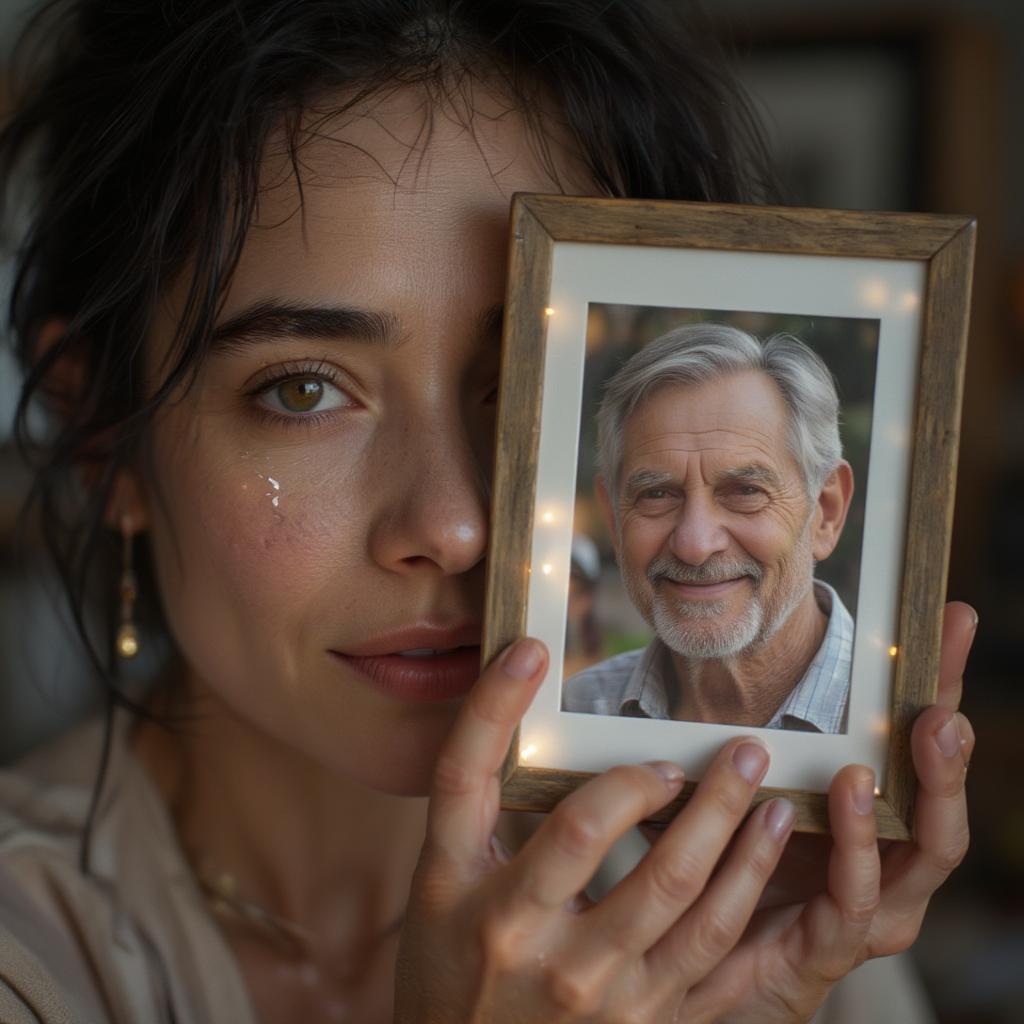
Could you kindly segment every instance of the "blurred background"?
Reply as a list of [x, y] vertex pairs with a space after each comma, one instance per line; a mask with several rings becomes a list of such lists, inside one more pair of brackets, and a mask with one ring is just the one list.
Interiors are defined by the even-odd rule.
[[[1024, 8], [1022, 0], [771, 0], [713, 0], [712, 17], [735, 54], [744, 80], [766, 120], [791, 204], [859, 209], [916, 210], [972, 214], [978, 218], [979, 232], [949, 593], [976, 606], [981, 624], [968, 671], [964, 707], [980, 738], [968, 782], [974, 839], [966, 862], [934, 900], [914, 955], [941, 1024], [1021, 1024], [1024, 1016], [1024, 790], [1014, 771], [1024, 729], [1020, 636], [1024, 630], [1024, 194]], [[9, 448], [7, 428], [18, 382], [12, 365], [0, 354], [0, 759], [10, 759], [82, 711], [92, 699], [74, 650], [54, 626], [59, 617], [44, 574], [34, 569], [32, 550], [15, 557], [13, 523], [27, 481]], [[16, 0], [0, 0], [0, 52], [5, 52], [26, 5]]]

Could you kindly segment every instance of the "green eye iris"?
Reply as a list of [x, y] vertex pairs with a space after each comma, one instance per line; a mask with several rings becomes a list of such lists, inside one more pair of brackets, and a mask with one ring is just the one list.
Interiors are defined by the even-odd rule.
[[253, 394], [256, 404], [264, 410], [294, 421], [319, 422], [319, 417], [357, 404], [346, 391], [333, 382], [321, 371], [301, 371], [297, 369], [270, 382]]
[[288, 412], [303, 413], [313, 411], [324, 397], [324, 386], [323, 382], [314, 378], [295, 378], [278, 385], [275, 390], [281, 404]]

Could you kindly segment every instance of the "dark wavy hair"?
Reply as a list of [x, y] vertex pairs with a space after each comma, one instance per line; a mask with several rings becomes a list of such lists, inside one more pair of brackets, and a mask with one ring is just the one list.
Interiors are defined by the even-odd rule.
[[[147, 424], [172, 391], [188, 383], [200, 365], [257, 204], [260, 163], [269, 134], [282, 128], [297, 176], [306, 114], [330, 117], [387, 88], [414, 84], [447, 95], [468, 75], [496, 78], [526, 118], [539, 153], [545, 152], [543, 109], [554, 111], [594, 181], [607, 195], [721, 201], [758, 201], [769, 188], [764, 146], [753, 117], [696, 5], [663, 0], [55, 0], [33, 17], [18, 51], [15, 112], [0, 136], [0, 188], [23, 225], [10, 310], [11, 335], [26, 378], [14, 428], [17, 443], [36, 471], [30, 502], [61, 577], [80, 634], [98, 672], [117, 700], [112, 645], [95, 639], [114, 636], [116, 537], [104, 527], [104, 514], [118, 470], [143, 458]], [[157, 301], [170, 282], [183, 279], [185, 297], [171, 351], [155, 391], [143, 391], [141, 367]], [[40, 398], [57, 411], [49, 431], [32, 433], [29, 411]], [[12, 187], [26, 182], [28, 200], [12, 204]]]

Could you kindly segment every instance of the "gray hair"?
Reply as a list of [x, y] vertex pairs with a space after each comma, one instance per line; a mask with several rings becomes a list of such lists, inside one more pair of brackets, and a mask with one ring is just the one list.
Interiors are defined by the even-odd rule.
[[823, 360], [804, 343], [791, 335], [776, 334], [763, 341], [737, 328], [720, 323], [700, 323], [681, 327], [669, 332], [642, 348], [609, 380], [597, 415], [599, 468], [613, 494], [619, 491], [624, 424], [641, 402], [655, 390], [671, 384], [696, 385], [732, 373], [751, 370], [763, 372], [776, 384], [789, 409], [788, 446], [802, 471], [807, 494], [814, 499], [843, 456], [839, 430], [839, 401], [833, 377]]

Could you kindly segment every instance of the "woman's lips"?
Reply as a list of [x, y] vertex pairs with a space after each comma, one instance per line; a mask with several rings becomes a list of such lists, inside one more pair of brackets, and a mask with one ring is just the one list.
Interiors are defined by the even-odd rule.
[[400, 700], [416, 702], [434, 702], [451, 700], [464, 696], [480, 675], [480, 628], [477, 623], [453, 627], [422, 626], [395, 631], [342, 651], [331, 650], [331, 654], [353, 669], [377, 689]]
[[371, 656], [355, 656], [332, 652], [335, 656], [367, 678], [374, 686], [388, 694], [401, 700], [426, 702], [451, 700], [465, 695], [480, 676], [480, 646], [471, 646], [433, 655], [413, 655], [391, 654]]

